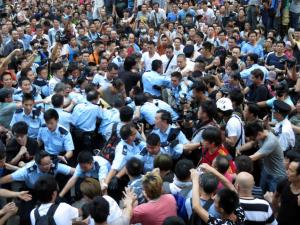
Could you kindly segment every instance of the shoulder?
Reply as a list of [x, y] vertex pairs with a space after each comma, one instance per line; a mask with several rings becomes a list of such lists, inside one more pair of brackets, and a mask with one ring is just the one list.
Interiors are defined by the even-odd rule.
[[14, 112], [17, 114], [19, 114], [23, 112], [23, 109], [21, 108], [19, 109], [18, 109]]
[[61, 135], [67, 135], [69, 133], [67, 129], [61, 126], [60, 125], [58, 129]]

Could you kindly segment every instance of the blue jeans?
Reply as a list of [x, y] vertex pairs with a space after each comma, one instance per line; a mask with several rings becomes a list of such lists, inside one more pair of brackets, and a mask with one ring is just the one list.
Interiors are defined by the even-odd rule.
[[277, 187], [278, 182], [282, 180], [283, 177], [276, 177], [271, 174], [267, 173], [265, 169], [263, 169], [261, 173], [260, 184], [261, 189], [262, 187], [263, 193], [264, 193], [268, 191], [273, 192], [275, 192]]

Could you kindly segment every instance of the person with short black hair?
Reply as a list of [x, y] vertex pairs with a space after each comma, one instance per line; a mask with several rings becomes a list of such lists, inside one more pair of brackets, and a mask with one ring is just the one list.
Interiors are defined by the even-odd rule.
[[8, 162], [13, 165], [18, 165], [16, 166], [22, 167], [27, 163], [32, 160], [36, 152], [39, 149], [37, 141], [35, 139], [28, 137], [28, 124], [23, 121], [19, 121], [12, 126], [12, 132], [14, 136], [7, 144], [6, 148], [7, 156], [7, 162]]
[[73, 152], [74, 148], [73, 139], [70, 132], [65, 128], [58, 124], [59, 118], [57, 111], [53, 109], [48, 109], [44, 114], [44, 118], [47, 126], [43, 126], [39, 131], [38, 137], [37, 139], [40, 146], [44, 145], [45, 151], [46, 151], [53, 156], [64, 162], [66, 162], [73, 156]]
[[36, 222], [40, 221], [40, 218], [45, 215], [53, 222], [58, 225], [64, 225], [71, 224], [71, 221], [79, 216], [79, 210], [65, 203], [56, 204], [55, 202], [58, 195], [58, 185], [54, 177], [50, 175], [45, 175], [40, 177], [35, 184], [34, 189], [37, 200], [41, 203], [37, 207], [32, 210], [30, 214], [30, 219], [32, 224], [36, 224]]
[[109, 204], [106, 199], [100, 196], [96, 197], [95, 197], [93, 201], [91, 203], [89, 209], [90, 207], [90, 214], [93, 219], [95, 223], [95, 225], [100, 225], [106, 223], [109, 215], [110, 210], [109, 208]]
[[70, 126], [72, 122], [72, 115], [64, 110], [63, 111], [64, 101], [64, 96], [59, 94], [54, 94], [53, 96], [52, 94], [51, 100], [53, 107], [57, 112], [59, 116], [59, 124], [61, 125], [69, 131], [70, 131]]
[[75, 169], [73, 176], [69, 179], [67, 183], [63, 189], [59, 194], [60, 197], [64, 197], [64, 196], [71, 188], [75, 186], [76, 182], [81, 178], [82, 179], [86, 177], [91, 177], [99, 181], [99, 184], [102, 190], [104, 190], [108, 187], [104, 184], [104, 181], [108, 173], [110, 168], [110, 164], [107, 160], [100, 156], [93, 156], [92, 152], [86, 151], [82, 151], [78, 154], [77, 161], [78, 163]]

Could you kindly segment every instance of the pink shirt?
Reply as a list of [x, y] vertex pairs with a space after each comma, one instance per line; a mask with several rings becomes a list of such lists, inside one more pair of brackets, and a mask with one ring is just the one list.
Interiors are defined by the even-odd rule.
[[[233, 177], [230, 173], [226, 172], [224, 175], [228, 180], [229, 181], [232, 183], [233, 179]], [[219, 191], [220, 190], [224, 188], [223, 184], [220, 182], [219, 182], [217, 190]]]
[[152, 201], [139, 205], [138, 206], [134, 208], [133, 215], [131, 221], [131, 223], [135, 224], [136, 223], [141, 223], [144, 225], [161, 225], [167, 217], [173, 216], [177, 216], [176, 201], [172, 194], [166, 194], [161, 196], [158, 200]]

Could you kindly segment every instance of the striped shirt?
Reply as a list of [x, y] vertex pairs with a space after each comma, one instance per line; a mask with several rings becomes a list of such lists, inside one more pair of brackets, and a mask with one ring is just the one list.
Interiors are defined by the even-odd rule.
[[265, 224], [272, 225], [277, 225], [277, 222], [275, 218], [272, 210], [268, 202], [262, 199], [254, 198], [256, 199], [246, 199], [240, 198], [240, 204], [243, 209], [244, 209], [245, 213], [245, 225], [267, 225]]

